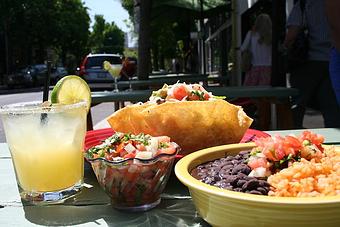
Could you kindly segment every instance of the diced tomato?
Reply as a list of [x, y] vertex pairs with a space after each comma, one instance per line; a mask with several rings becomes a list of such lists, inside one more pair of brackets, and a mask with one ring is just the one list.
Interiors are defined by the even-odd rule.
[[288, 144], [289, 144], [289, 146], [293, 148], [298, 150], [299, 149], [301, 148], [301, 143], [299, 139], [293, 136], [286, 136], [285, 139], [285, 143]]
[[247, 163], [248, 165], [251, 169], [259, 168], [260, 167], [267, 168], [268, 163], [266, 159], [267, 158], [254, 158], [252, 159]]
[[146, 149], [145, 145], [140, 143], [138, 144], [136, 144], [135, 147], [140, 151], [145, 151]]
[[286, 149], [282, 146], [278, 147], [280, 148], [275, 149], [275, 159], [274, 161], [282, 160], [286, 155], [286, 151], [285, 153]]
[[123, 156], [123, 158], [135, 158], [135, 153], [131, 152], [133, 153], [128, 153]]
[[95, 153], [94, 152], [93, 157], [94, 159], [99, 158], [99, 155]]
[[204, 100], [209, 100], [210, 96], [209, 93], [204, 93]]
[[316, 145], [321, 145], [324, 141], [324, 137], [321, 135], [313, 133], [310, 131], [304, 131], [301, 136], [302, 141], [303, 140], [307, 140]]
[[173, 154], [176, 150], [175, 146], [173, 144], [169, 144], [169, 146], [165, 148], [161, 148], [157, 150], [159, 151], [156, 152], [156, 155], [163, 154]]
[[125, 143], [121, 143], [117, 146], [116, 151], [116, 152], [120, 154], [124, 151]]
[[188, 95], [188, 91], [186, 87], [184, 86], [186, 85], [181, 85], [183, 84], [175, 86], [174, 85], [173, 91], [173, 95], [175, 99], [180, 100], [181, 100]]
[[188, 96], [188, 100], [191, 101], [196, 101], [200, 100], [200, 97], [197, 95], [192, 93]]
[[114, 156], [113, 155], [112, 153], [106, 153], [105, 155], [105, 159], [110, 160], [108, 161], [112, 161]]

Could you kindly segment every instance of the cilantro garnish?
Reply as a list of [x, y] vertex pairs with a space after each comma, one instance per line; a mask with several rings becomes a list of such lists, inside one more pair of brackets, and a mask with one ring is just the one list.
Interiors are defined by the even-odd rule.
[[215, 99], [222, 99], [222, 100], [226, 99], [226, 96], [217, 96], [213, 95], [211, 96]]
[[170, 146], [168, 144], [164, 142], [160, 142], [159, 145], [158, 149], [159, 148], [167, 148]]
[[200, 101], [204, 101], [205, 100], [204, 97], [204, 92], [196, 90], [192, 91], [191, 92], [192, 95], [196, 95], [199, 99]]

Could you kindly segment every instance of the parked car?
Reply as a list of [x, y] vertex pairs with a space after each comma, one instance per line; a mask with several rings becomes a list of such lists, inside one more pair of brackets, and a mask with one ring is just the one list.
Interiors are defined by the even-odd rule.
[[63, 67], [61, 66], [57, 66], [59, 67], [53, 67], [51, 70], [51, 76], [50, 78], [51, 84], [54, 84], [63, 77], [67, 75], [68, 75], [68, 74], [67, 70]]
[[13, 88], [15, 86], [33, 86], [42, 85], [44, 82], [46, 77], [47, 71], [47, 66], [43, 64], [35, 64], [37, 65], [32, 65], [22, 68], [20, 68], [16, 70], [11, 74], [7, 75], [6, 79], [6, 83], [9, 88]]
[[118, 54], [88, 54], [84, 59], [81, 64], [79, 71], [79, 76], [86, 80], [87, 82], [91, 83], [110, 82], [114, 82], [113, 78], [108, 72], [103, 69], [103, 63], [104, 61], [108, 61], [113, 65], [122, 65], [122, 56]]

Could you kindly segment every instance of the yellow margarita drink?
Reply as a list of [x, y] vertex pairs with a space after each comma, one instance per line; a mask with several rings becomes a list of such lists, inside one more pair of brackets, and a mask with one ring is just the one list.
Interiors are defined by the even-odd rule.
[[1, 108], [1, 113], [7, 141], [10, 149], [15, 170], [20, 193], [23, 199], [34, 202], [47, 201], [57, 201], [64, 199], [65, 195], [70, 195], [76, 193], [81, 187], [83, 180], [83, 148], [86, 129], [86, 121], [87, 109], [85, 101], [76, 104], [64, 105], [55, 104], [42, 107], [41, 104], [17, 104], [5, 106]]

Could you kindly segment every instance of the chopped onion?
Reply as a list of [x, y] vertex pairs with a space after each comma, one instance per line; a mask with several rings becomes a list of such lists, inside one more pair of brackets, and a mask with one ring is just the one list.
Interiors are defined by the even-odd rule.
[[247, 176], [254, 177], [263, 177], [267, 176], [269, 176], [267, 175], [271, 173], [268, 173], [267, 169], [263, 167], [260, 167], [256, 168], [250, 172], [251, 173]]
[[130, 143], [129, 143], [123, 148], [129, 153], [131, 153], [135, 151], [137, 149]]
[[153, 153], [151, 154], [155, 154], [156, 153], [158, 149], [159, 143], [158, 139], [153, 137], [153, 139], [152, 137], [149, 141], [149, 145], [145, 147], [147, 148], [146, 149], [147, 151]]
[[137, 152], [135, 158], [144, 159], [151, 159], [153, 156], [152, 152], [144, 151], [142, 152]]

